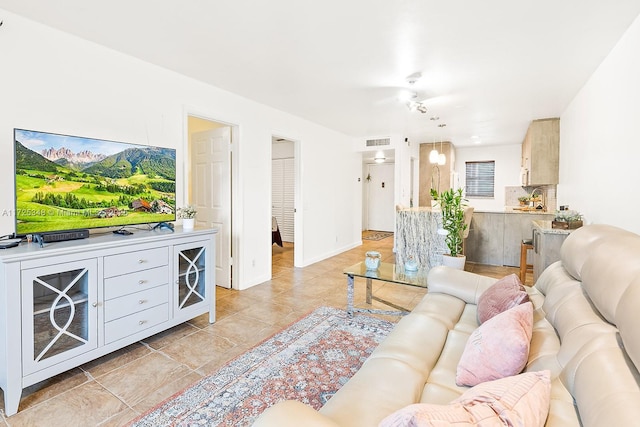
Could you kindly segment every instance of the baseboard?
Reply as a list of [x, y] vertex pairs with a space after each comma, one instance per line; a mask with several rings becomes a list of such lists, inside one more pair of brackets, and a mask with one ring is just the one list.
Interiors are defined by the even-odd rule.
[[[360, 242], [356, 242], [331, 251], [313, 258], [307, 260], [303, 260], [303, 264], [302, 267], [306, 267], [317, 262], [319, 262], [357, 247], [363, 245], [362, 240], [358, 241]], [[344, 266], [347, 267], [349, 266]]]

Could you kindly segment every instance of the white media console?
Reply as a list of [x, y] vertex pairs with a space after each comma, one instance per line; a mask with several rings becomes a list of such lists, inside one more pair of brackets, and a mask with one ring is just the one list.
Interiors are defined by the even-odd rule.
[[139, 230], [128, 236], [107, 233], [80, 240], [44, 244], [42, 248], [37, 243], [22, 243], [17, 247], [0, 251], [0, 386], [4, 392], [5, 413], [10, 416], [18, 411], [22, 389], [208, 312], [210, 324], [215, 321], [215, 229], [198, 229], [186, 231], [176, 227], [175, 232], [168, 230]]

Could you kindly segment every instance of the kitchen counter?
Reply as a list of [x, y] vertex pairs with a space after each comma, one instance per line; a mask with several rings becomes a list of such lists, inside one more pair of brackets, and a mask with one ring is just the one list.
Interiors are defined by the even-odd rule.
[[544, 215], [548, 215], [553, 213], [546, 210], [532, 209], [524, 210], [519, 207], [515, 206], [507, 206], [502, 210], [476, 210], [473, 212], [484, 213], [489, 213], [512, 214], [525, 214]]
[[552, 213], [545, 209], [538, 209], [526, 207], [516, 206], [506, 206], [504, 212], [507, 213], [512, 213], [541, 214], [549, 214]]
[[548, 234], [558, 234], [567, 235], [576, 230], [577, 229], [556, 229], [552, 228], [552, 221], [548, 220], [532, 220], [534, 228], [538, 229], [541, 233]]

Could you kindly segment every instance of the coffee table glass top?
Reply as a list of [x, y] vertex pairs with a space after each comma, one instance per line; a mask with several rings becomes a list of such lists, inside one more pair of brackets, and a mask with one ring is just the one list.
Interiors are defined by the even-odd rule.
[[420, 269], [417, 271], [405, 271], [403, 267], [395, 264], [381, 262], [378, 270], [367, 270], [366, 266], [364, 262], [360, 262], [356, 264], [344, 269], [344, 274], [355, 277], [360, 277], [413, 286], [427, 288], [427, 277], [428, 269]]

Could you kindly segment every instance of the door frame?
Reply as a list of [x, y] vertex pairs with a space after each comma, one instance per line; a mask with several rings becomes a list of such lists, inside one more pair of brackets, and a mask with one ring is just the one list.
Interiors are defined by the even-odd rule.
[[230, 162], [231, 208], [231, 225], [230, 229], [231, 237], [231, 289], [239, 289], [242, 282], [240, 265], [241, 261], [239, 248], [240, 246], [238, 230], [243, 228], [241, 211], [243, 212], [242, 199], [239, 195], [239, 190], [242, 186], [241, 177], [239, 173], [239, 152], [240, 126], [227, 120], [215, 118], [215, 114], [189, 106], [184, 106], [183, 111], [183, 149], [184, 157], [183, 186], [182, 190], [185, 203], [190, 183], [191, 170], [188, 116], [222, 124], [231, 128], [231, 158]]
[[[375, 149], [377, 150], [365, 150], [361, 152], [362, 158], [361, 168], [362, 172], [361, 200], [361, 231], [369, 230], [369, 213], [370, 191], [366, 178], [370, 165], [374, 165], [377, 164], [371, 158], [380, 148]], [[390, 163], [394, 165], [394, 185], [393, 189], [394, 197], [394, 204], [398, 203], [398, 197], [401, 179], [400, 175], [400, 169], [398, 166], [398, 157], [399, 150], [393, 147], [389, 147], [382, 150], [386, 152], [393, 152], [393, 162], [384, 162], [388, 164]], [[394, 231], [395, 229], [395, 214], [394, 216]]]
[[[301, 143], [299, 139], [289, 137], [281, 132], [275, 131], [271, 133], [270, 138], [282, 138], [294, 143], [294, 207], [295, 211], [294, 218], [294, 267], [303, 267], [302, 261], [303, 259], [303, 218], [301, 206], [302, 206], [302, 190], [301, 157]], [[272, 176], [272, 170], [273, 144], [270, 139], [269, 150], [269, 176]], [[269, 190], [269, 194], [272, 194], [273, 188], [273, 183], [270, 179]], [[269, 276], [273, 277], [272, 267], [270, 266]], [[269, 242], [271, 242], [271, 234], [269, 231]], [[271, 206], [271, 196], [269, 197], [270, 202], [269, 206]], [[269, 210], [271, 216], [271, 207]]]

